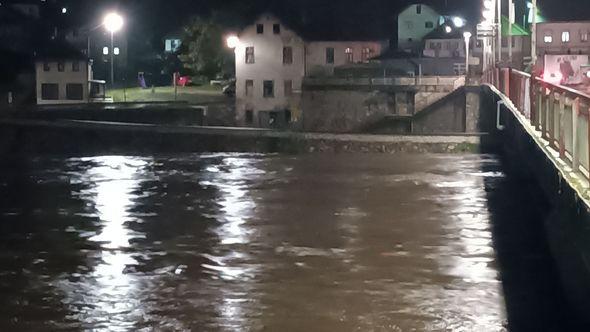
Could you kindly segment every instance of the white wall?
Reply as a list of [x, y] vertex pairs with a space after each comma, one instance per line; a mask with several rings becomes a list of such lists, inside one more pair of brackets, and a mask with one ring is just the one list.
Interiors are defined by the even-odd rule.
[[[438, 27], [440, 15], [435, 10], [428, 6], [423, 4], [413, 4], [408, 7], [398, 15], [398, 48], [404, 50], [419, 50], [422, 44], [423, 38], [429, 33]], [[426, 28], [426, 22], [432, 22], [432, 28]], [[421, 6], [421, 13], [418, 15], [418, 6]]]
[[[539, 23], [537, 27], [537, 54], [540, 58], [545, 54], [567, 54], [568, 52], [572, 54], [577, 54], [581, 53], [586, 54], [590, 54], [590, 22], [547, 22], [543, 23]], [[562, 32], [568, 31], [570, 40], [567, 42], [562, 42]], [[545, 35], [551, 35], [553, 39], [551, 43], [546, 43], [544, 40]], [[582, 41], [582, 34], [586, 33], [588, 37], [586, 41]]]
[[[37, 104], [41, 105], [64, 104], [69, 104], [88, 103], [88, 90], [89, 68], [86, 60], [78, 60], [80, 71], [76, 72], [72, 71], [72, 66], [73, 60], [64, 60], [64, 71], [62, 72], [58, 71], [58, 62], [53, 60], [45, 62], [49, 64], [50, 70], [48, 71], [44, 71], [44, 61], [36, 61], [35, 65], [36, 71], [36, 82]], [[42, 100], [42, 83], [57, 83], [59, 86], [59, 99], [55, 100]], [[82, 84], [83, 90], [83, 100], [68, 100], [66, 97], [66, 85], [69, 83], [77, 83]]]
[[[306, 76], [318, 76], [333, 75], [334, 67], [347, 64], [346, 51], [347, 47], [352, 49], [353, 59], [354, 63], [358, 63], [362, 62], [362, 50], [368, 48], [372, 50], [372, 57], [380, 55], [385, 47], [385, 42], [365, 41], [339, 41], [335, 42], [325, 41], [320, 41], [316, 42], [310, 42], [306, 44]], [[326, 61], [326, 48], [334, 48], [334, 64], [328, 64]]]
[[[260, 111], [266, 111], [290, 109], [298, 108], [302, 81], [304, 74], [304, 42], [296, 33], [289, 29], [273, 16], [263, 15], [253, 24], [244, 29], [239, 35], [240, 45], [235, 49], [236, 69], [236, 109], [239, 121], [243, 119], [245, 110], [254, 110], [254, 125], [258, 125], [256, 113]], [[274, 98], [263, 98], [263, 84], [263, 80], [274, 80]], [[285, 46], [292, 47], [293, 53], [293, 64], [283, 64], [283, 50]], [[254, 46], [255, 63], [251, 64], [245, 63], [246, 47]], [[293, 97], [285, 97], [284, 86], [284, 80], [292, 80]], [[253, 96], [246, 96], [245, 85], [246, 80], [254, 80]], [[257, 34], [256, 24], [264, 24], [264, 34]], [[279, 35], [273, 33], [273, 24], [280, 24], [281, 30]]]

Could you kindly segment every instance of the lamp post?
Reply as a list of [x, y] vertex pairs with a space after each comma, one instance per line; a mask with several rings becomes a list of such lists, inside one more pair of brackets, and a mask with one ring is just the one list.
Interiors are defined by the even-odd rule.
[[120, 30], [124, 24], [123, 19], [119, 14], [113, 12], [106, 15], [104, 19], [103, 24], [110, 33], [111, 48], [110, 55], [111, 69], [110, 73], [111, 79], [111, 88], [115, 87], [114, 86], [114, 33]]
[[465, 41], [466, 57], [466, 70], [465, 68], [466, 84], [469, 72], [469, 50], [470, 40], [472, 36], [472, 33], [468, 31], [464, 31], [463, 36]]

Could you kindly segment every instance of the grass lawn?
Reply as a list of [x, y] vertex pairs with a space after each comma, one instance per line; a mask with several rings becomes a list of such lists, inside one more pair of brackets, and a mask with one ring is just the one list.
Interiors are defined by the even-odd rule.
[[152, 93], [152, 88], [143, 89], [139, 88], [134, 88], [107, 90], [107, 96], [112, 96], [115, 102], [129, 102], [166, 101], [185, 101], [194, 104], [202, 104], [216, 102], [223, 102], [230, 98], [222, 94], [221, 86], [202, 85], [204, 86], [196, 86], [178, 87], [176, 99], [175, 97], [174, 88], [170, 86], [160, 87], [155, 87]]

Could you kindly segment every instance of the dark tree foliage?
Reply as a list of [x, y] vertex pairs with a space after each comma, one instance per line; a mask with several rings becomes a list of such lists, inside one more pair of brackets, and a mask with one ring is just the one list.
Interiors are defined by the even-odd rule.
[[225, 29], [216, 20], [196, 17], [185, 28], [181, 47], [179, 57], [185, 67], [191, 74], [204, 77], [208, 79], [213, 79], [219, 76], [227, 77], [233, 75], [233, 70], [234, 58], [232, 50], [227, 48], [224, 40]]

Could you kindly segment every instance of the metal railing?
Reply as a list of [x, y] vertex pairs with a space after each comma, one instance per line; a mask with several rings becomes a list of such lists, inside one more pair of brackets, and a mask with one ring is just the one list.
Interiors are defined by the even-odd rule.
[[537, 135], [548, 142], [548, 146], [559, 154], [559, 158], [570, 166], [574, 171], [583, 175], [586, 179], [590, 180], [589, 172], [590, 168], [590, 128], [589, 124], [590, 112], [590, 96], [580, 91], [548, 82], [539, 77], [533, 77], [529, 74], [509, 68], [495, 68], [483, 74], [483, 82], [493, 85], [511, 101], [515, 108], [528, 122], [535, 130]]

